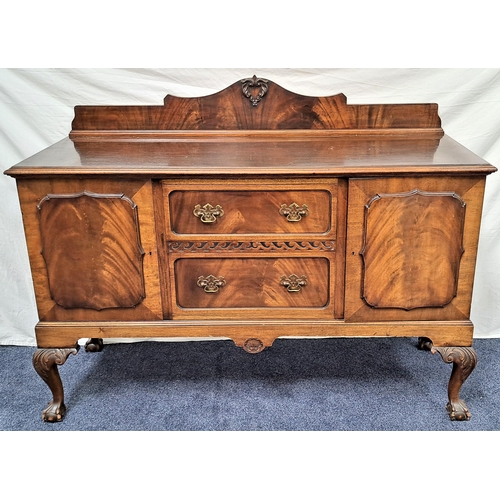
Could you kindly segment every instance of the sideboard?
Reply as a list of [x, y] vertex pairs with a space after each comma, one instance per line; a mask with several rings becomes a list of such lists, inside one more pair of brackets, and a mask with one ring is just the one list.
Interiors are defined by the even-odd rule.
[[77, 106], [69, 136], [6, 171], [17, 182], [38, 311], [34, 368], [51, 390], [53, 399], [43, 413], [44, 421], [59, 422], [65, 415], [64, 393], [58, 367], [79, 350], [79, 339], [87, 339], [86, 350], [101, 351], [104, 339], [119, 338], [225, 337], [252, 354], [271, 346], [277, 337], [415, 337], [417, 347], [436, 353], [453, 366], [448, 387], [447, 411], [451, 420], [469, 420], [470, 412], [460, 396], [461, 387], [476, 365], [470, 309], [486, 175], [497, 169], [443, 133], [436, 104], [350, 105], [343, 93], [323, 98], [298, 95], [269, 80], [254, 76], [237, 82], [213, 95], [189, 98], [168, 95], [161, 106]]

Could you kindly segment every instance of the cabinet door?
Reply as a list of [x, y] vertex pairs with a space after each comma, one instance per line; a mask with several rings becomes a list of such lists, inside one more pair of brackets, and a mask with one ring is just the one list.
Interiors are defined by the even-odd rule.
[[439, 177], [408, 178], [351, 179], [349, 187], [345, 320], [350, 321], [424, 320], [461, 320], [469, 318], [471, 298], [484, 187], [484, 177], [449, 178]]
[[151, 320], [162, 318], [155, 226], [151, 181], [140, 181], [81, 179], [39, 179], [21, 180], [18, 185], [40, 321]]

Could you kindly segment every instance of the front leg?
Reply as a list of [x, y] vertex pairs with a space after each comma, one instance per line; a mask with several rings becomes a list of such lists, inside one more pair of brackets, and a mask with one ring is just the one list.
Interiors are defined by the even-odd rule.
[[63, 365], [70, 354], [76, 355], [79, 349], [78, 343], [74, 348], [57, 348], [39, 349], [34, 353], [33, 360], [33, 366], [38, 374], [48, 386], [52, 393], [53, 399], [42, 413], [43, 420], [47, 422], [56, 422], [61, 421], [64, 417], [66, 410], [64, 402], [64, 394], [63, 387], [58, 370], [57, 365]]
[[448, 395], [449, 401], [446, 407], [451, 420], [469, 420], [471, 416], [469, 411], [464, 401], [459, 396], [460, 390], [462, 385], [471, 373], [475, 367], [477, 362], [477, 355], [472, 347], [436, 347], [432, 346], [430, 350], [434, 355], [437, 351], [446, 363], [453, 363], [452, 371], [448, 387]]

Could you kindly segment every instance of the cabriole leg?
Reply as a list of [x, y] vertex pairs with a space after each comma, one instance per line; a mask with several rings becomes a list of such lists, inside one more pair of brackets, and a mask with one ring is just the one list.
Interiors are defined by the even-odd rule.
[[448, 395], [449, 401], [446, 407], [451, 420], [469, 420], [471, 416], [469, 411], [464, 401], [459, 396], [462, 385], [471, 373], [475, 367], [477, 362], [477, 355], [472, 347], [436, 347], [432, 346], [430, 350], [434, 355], [437, 351], [446, 363], [453, 363], [452, 371], [448, 387]]
[[70, 354], [76, 355], [79, 349], [78, 343], [74, 348], [60, 348], [38, 349], [33, 356], [33, 365], [37, 373], [49, 387], [53, 395], [53, 399], [42, 413], [43, 420], [47, 422], [61, 422], [64, 417], [66, 410], [64, 402], [64, 394], [63, 387], [58, 370], [57, 365], [63, 365]]

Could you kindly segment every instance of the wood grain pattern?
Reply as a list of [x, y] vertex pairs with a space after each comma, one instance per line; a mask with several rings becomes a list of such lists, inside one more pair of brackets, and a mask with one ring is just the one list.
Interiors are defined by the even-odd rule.
[[456, 295], [460, 260], [464, 250], [462, 245], [465, 214], [465, 204], [456, 193], [431, 193], [415, 190], [407, 193], [379, 194], [369, 201], [365, 209], [365, 225], [363, 239], [363, 247], [360, 252], [363, 262], [362, 297], [369, 306], [376, 308], [395, 308], [409, 310], [424, 307], [442, 307], [449, 303]]
[[[328, 272], [320, 279], [330, 292], [343, 283], [343, 255], [336, 257], [337, 205], [338, 179], [332, 178], [322, 180], [277, 178], [265, 182], [221, 179], [217, 184], [205, 182], [195, 178], [183, 179], [170, 178], [163, 181], [163, 195], [165, 214], [168, 255], [163, 257], [167, 262], [170, 304], [164, 316], [175, 319], [185, 319], [199, 317], [225, 317], [224, 305], [205, 306], [205, 302], [196, 303], [195, 297], [199, 297], [199, 288], [193, 296], [186, 292], [184, 298], [191, 300], [192, 307], [183, 307], [187, 302], [176, 299], [183, 281], [178, 275], [179, 260], [219, 257], [227, 259], [227, 265], [234, 274], [235, 257], [241, 257], [248, 273], [253, 265], [261, 280], [272, 279], [264, 274], [274, 269], [268, 262], [286, 262], [288, 258], [306, 257], [328, 259]], [[283, 314], [276, 304], [269, 307], [263, 302], [262, 290], [251, 291], [256, 297], [246, 299], [238, 307], [236, 302], [229, 307], [233, 318], [249, 318], [255, 315], [254, 307], [259, 308], [259, 315], [265, 317], [278, 317]], [[292, 307], [289, 300], [282, 305], [287, 309], [287, 317], [342, 317], [343, 310], [331, 300], [320, 307]], [[298, 195], [308, 204], [309, 214], [297, 222], [289, 222], [279, 211], [282, 202]], [[225, 213], [213, 223], [203, 224], [193, 213], [193, 206], [211, 200], [214, 207], [220, 203]], [[270, 254], [277, 259], [271, 260], [258, 260]], [[333, 294], [336, 301], [342, 304], [342, 299]], [[206, 276], [216, 273], [206, 270]], [[194, 263], [179, 265], [194, 266]], [[298, 272], [291, 270], [288, 274]]]
[[311, 97], [298, 94], [287, 90], [273, 82], [268, 80], [266, 94], [255, 107], [243, 91], [242, 81], [238, 81], [221, 91], [211, 95], [200, 97], [185, 98], [167, 95], [162, 106], [75, 106], [75, 117], [72, 124], [72, 131], [107, 130], [215, 130], [348, 129], [419, 128], [440, 129], [441, 125], [436, 104], [354, 105], [347, 105], [346, 97], [342, 94], [325, 97]]
[[[18, 180], [18, 188], [32, 273], [39, 318], [46, 321], [63, 321], [122, 320], [126, 321], [143, 320], [159, 320], [162, 316], [158, 264], [158, 256], [155, 232], [155, 220], [153, 214], [151, 181], [104, 178], [96, 179], [89, 178], [81, 179], [26, 179]], [[48, 193], [57, 194], [79, 193], [85, 191], [103, 194], [122, 192], [137, 205], [141, 242], [144, 251], [143, 264], [146, 297], [138, 306], [129, 308], [115, 308], [99, 310], [78, 308], [74, 309], [66, 309], [56, 304], [51, 296], [46, 263], [41, 253], [42, 247], [42, 238], [40, 230], [40, 221], [37, 206]]]
[[77, 194], [59, 195], [49, 194], [39, 203], [40, 227], [42, 242], [42, 254], [46, 262], [51, 296], [56, 303], [65, 308], [101, 309], [135, 307], [145, 298], [144, 279], [142, 266], [143, 250], [140, 243], [136, 206], [130, 199], [121, 194], [98, 194], [85, 191]]
[[335, 280], [334, 290], [336, 291], [333, 298], [334, 308], [334, 318], [344, 318], [345, 292], [346, 247], [347, 225], [347, 215], [348, 181], [345, 179], [339, 179], [338, 181], [336, 213], [337, 211], [336, 234], [336, 239], [335, 243], [336, 247]]
[[114, 321], [81, 323], [77, 322], [41, 322], [36, 325], [37, 342], [40, 347], [50, 347], [56, 344], [62, 347], [72, 347], [79, 338], [90, 336], [101, 336], [107, 338], [231, 338], [239, 345], [257, 332], [260, 339], [269, 347], [277, 337], [349, 337], [353, 336], [370, 337], [416, 337], [423, 335], [431, 339], [434, 346], [471, 346], [473, 336], [473, 326], [470, 320], [460, 321], [395, 321], [352, 323], [326, 318], [305, 319], [288, 317], [291, 309], [286, 309], [286, 316], [275, 319], [231, 319], [227, 312], [223, 318], [213, 319], [191, 319], [179, 321], [154, 321], [142, 322]]
[[[329, 303], [329, 285], [330, 279], [329, 260], [325, 258], [221, 258], [205, 258], [177, 259], [175, 263], [175, 276], [178, 307], [184, 308], [256, 308], [297, 307], [301, 308], [324, 307]], [[292, 274], [307, 275], [308, 284], [298, 292], [288, 292], [285, 286], [280, 285], [281, 278]], [[224, 277], [225, 284], [217, 293], [208, 293], [197, 284], [199, 276], [206, 276]]]
[[[436, 176], [429, 177], [382, 178], [350, 181], [349, 188], [348, 230], [347, 234], [346, 265], [345, 320], [353, 322], [367, 321], [416, 320], [464, 320], [469, 318], [476, 258], [479, 226], [481, 215], [485, 179], [476, 177], [449, 178]], [[463, 234], [463, 244], [464, 252], [461, 258], [456, 293], [456, 297], [443, 307], [424, 307], [408, 310], [393, 308], [372, 308], [363, 299], [363, 260], [360, 253], [363, 249], [365, 229], [365, 205], [379, 193], [394, 194], [409, 192], [415, 189], [428, 192], [455, 192], [466, 204]], [[374, 265], [383, 285], [390, 286], [391, 279], [397, 279], [395, 273], [399, 262], [387, 262], [385, 270], [376, 261], [377, 257], [373, 256]], [[380, 230], [389, 247], [400, 248], [409, 260], [417, 259], [417, 254], [413, 255], [410, 247], [405, 250], [405, 243], [390, 239], [387, 231], [382, 226]], [[413, 277], [419, 285], [420, 301], [429, 291], [429, 283], [418, 277]], [[404, 306], [412, 305], [411, 291], [405, 292], [400, 288], [399, 299]], [[435, 247], [428, 241], [425, 246], [431, 245], [430, 254], [442, 260], [437, 249], [440, 243], [435, 240]], [[444, 300], [443, 290], [436, 286], [432, 291], [435, 300]], [[376, 278], [370, 277], [369, 287], [371, 295], [376, 295]], [[382, 243], [377, 241], [374, 233], [373, 245], [385, 250]], [[428, 262], [428, 257], [421, 251], [418, 258]], [[386, 217], [388, 221], [395, 220], [390, 210]], [[435, 278], [429, 275], [427, 271], [421, 270], [431, 281]], [[416, 242], [417, 249], [422, 249], [423, 242]], [[449, 242], [449, 248], [458, 248], [457, 244]], [[440, 221], [433, 220], [430, 227], [435, 227]], [[411, 218], [408, 225], [414, 226], [414, 222]], [[452, 269], [448, 276], [455, 275]], [[456, 257], [449, 257], [454, 262]], [[377, 298], [371, 300], [386, 300]]]
[[[172, 191], [169, 196], [171, 227], [173, 232], [180, 234], [250, 234], [311, 233], [327, 233], [330, 229], [332, 216], [331, 212], [332, 208], [331, 194], [327, 191], [287, 191], [263, 190], [257, 191]], [[219, 217], [212, 223], [205, 223], [193, 214], [194, 207], [207, 205], [223, 207], [223, 215]], [[285, 204], [288, 208], [293, 202], [301, 207], [306, 204], [308, 210], [308, 215], [302, 217], [300, 221], [289, 222], [285, 216], [280, 214], [280, 207]]]
[[364, 177], [368, 175], [421, 174], [463, 175], [467, 173], [486, 174], [497, 171], [494, 167], [449, 137], [429, 137], [418, 134], [396, 135], [359, 135], [356, 130], [350, 135], [332, 135], [332, 131], [311, 136], [311, 131], [291, 131], [287, 132], [258, 131], [234, 137], [229, 133], [215, 135], [208, 132], [185, 136], [186, 132], [161, 136], [147, 133], [130, 138], [113, 136], [97, 140], [64, 139], [11, 168], [6, 173], [14, 177], [46, 175], [57, 176], [78, 175], [87, 176], [92, 175], [101, 176], [105, 175], [151, 177], [158, 178], [184, 175], [234, 179], [274, 175], [291, 177], [336, 176]]
[[152, 182], [152, 193], [154, 213], [150, 215], [150, 219], [154, 220], [154, 225], [155, 231], [153, 245], [157, 258], [158, 265], [157, 269], [161, 278], [159, 282], [161, 298], [161, 317], [166, 320], [171, 318], [170, 307], [169, 305], [170, 301], [168, 293], [169, 285], [171, 278], [169, 274], [169, 268], [167, 260], [168, 248], [165, 219], [162, 181], [156, 180]]

